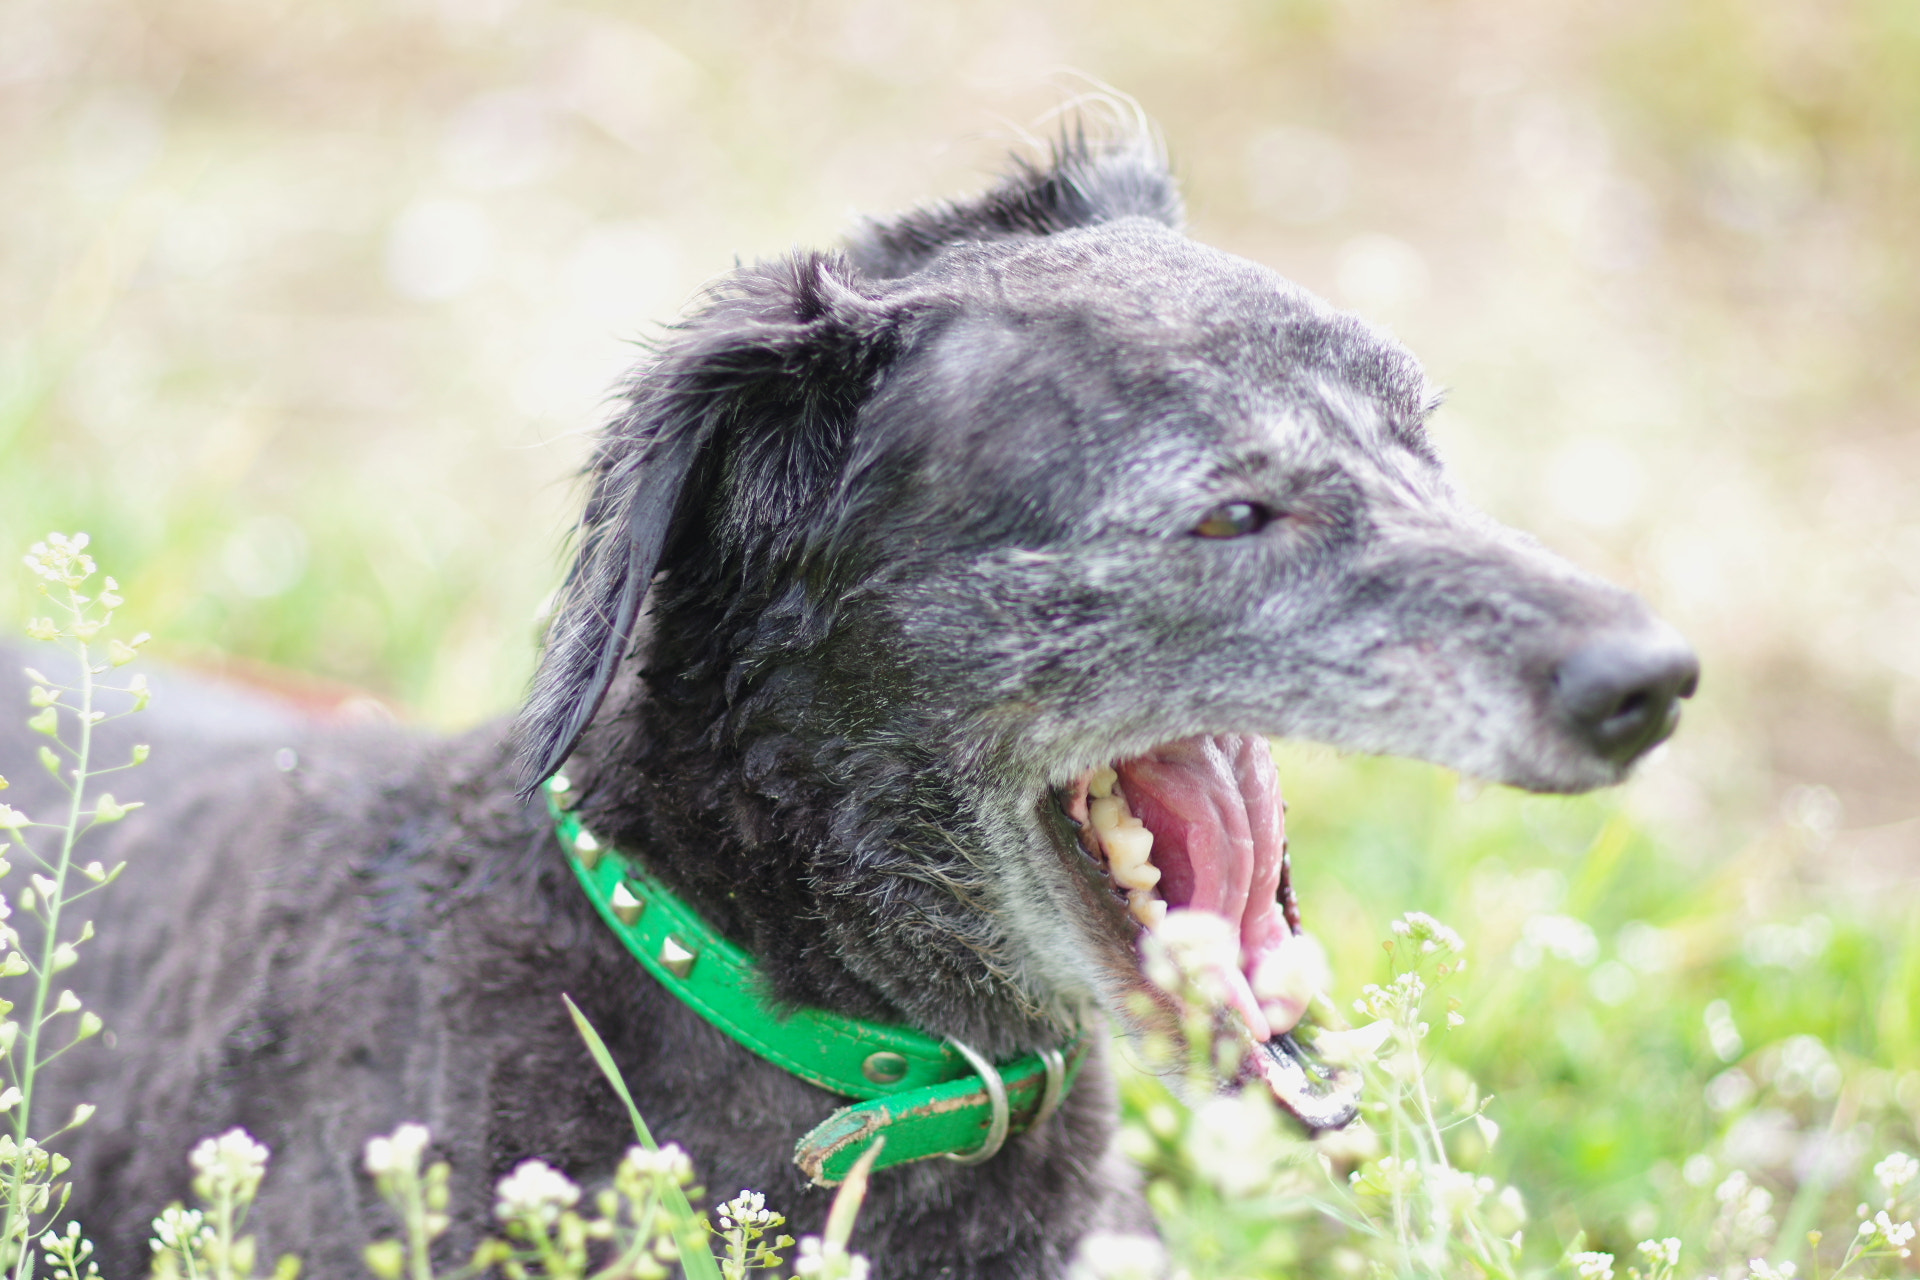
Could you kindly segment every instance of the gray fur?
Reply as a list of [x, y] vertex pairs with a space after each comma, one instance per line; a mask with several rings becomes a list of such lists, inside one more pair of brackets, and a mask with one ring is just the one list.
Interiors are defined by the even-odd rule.
[[[1408, 352], [1267, 270], [1185, 240], [1173, 187], [1150, 144], [1072, 141], [982, 198], [868, 226], [846, 252], [739, 268], [658, 345], [596, 453], [576, 561], [516, 736], [495, 725], [453, 741], [329, 727], [254, 707], [234, 734], [156, 719], [145, 810], [94, 856], [129, 858], [75, 986], [116, 1032], [64, 1062], [53, 1110], [87, 1098], [103, 1109], [75, 1141], [77, 1209], [117, 1274], [137, 1270], [149, 1217], [185, 1189], [185, 1153], [197, 1138], [243, 1123], [276, 1151], [258, 1219], [269, 1248], [303, 1251], [317, 1277], [357, 1275], [357, 1249], [383, 1217], [357, 1159], [365, 1138], [422, 1119], [455, 1166], [455, 1256], [484, 1229], [490, 1181], [535, 1154], [593, 1183], [630, 1140], [557, 999], [570, 992], [604, 1032], [657, 1133], [687, 1145], [716, 1193], [751, 1185], [814, 1231], [827, 1201], [788, 1162], [794, 1140], [839, 1102], [755, 1059], [655, 988], [591, 914], [525, 791], [569, 755], [591, 827], [635, 852], [766, 965], [776, 999], [909, 1022], [1000, 1056], [1052, 1045], [1112, 1010], [1136, 977], [1132, 932], [1100, 873], [1078, 850], [1054, 791], [1095, 766], [1197, 733], [1264, 733], [1421, 758], [1536, 791], [1607, 785], [1669, 728], [1692, 658], [1639, 603], [1462, 505], [1422, 433], [1435, 393]], [[1057, 1276], [1086, 1230], [1143, 1213], [1113, 1146], [1113, 1087], [1097, 1056], [1055, 1120], [977, 1169], [930, 1161], [879, 1176], [857, 1240], [883, 1277]], [[1244, 538], [1195, 537], [1208, 512], [1231, 501], [1264, 504], [1273, 519]], [[0, 724], [0, 770], [28, 785], [32, 741]], [[219, 695], [179, 687], [160, 706]]]

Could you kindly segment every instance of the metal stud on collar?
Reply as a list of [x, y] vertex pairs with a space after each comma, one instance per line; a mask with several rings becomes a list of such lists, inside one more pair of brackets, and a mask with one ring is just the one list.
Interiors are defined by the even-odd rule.
[[[967, 1059], [979, 1074], [987, 1089], [992, 1109], [987, 1137], [981, 1146], [969, 1152], [946, 1153], [945, 1158], [964, 1165], [982, 1164], [998, 1153], [1008, 1136], [1010, 1125], [1010, 1108], [1004, 1080], [994, 1064], [967, 1044], [949, 1037], [946, 1042]], [[1048, 1063], [1048, 1087], [1050, 1094], [1054, 1088], [1053, 1062]], [[1056, 1051], [1054, 1061], [1060, 1058]]]

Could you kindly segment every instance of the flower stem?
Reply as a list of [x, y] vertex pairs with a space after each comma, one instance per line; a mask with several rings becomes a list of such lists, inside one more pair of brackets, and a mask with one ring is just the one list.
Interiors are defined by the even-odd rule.
[[[33, 1098], [41, 1037], [52, 979], [65, 886], [75, 844], [81, 829], [81, 814], [90, 756], [95, 682], [86, 641], [76, 640], [81, 675], [78, 740], [69, 790], [69, 810], [44, 907], [44, 931], [30, 1018], [27, 1022], [24, 1057], [17, 1060], [20, 1097], [14, 1112], [16, 1155], [8, 1197], [6, 1241], [20, 1240], [20, 1248], [13, 1267], [14, 1280], [25, 1280], [31, 1265], [30, 1215], [25, 1184]], [[69, 587], [69, 610], [77, 616], [82, 610]]]

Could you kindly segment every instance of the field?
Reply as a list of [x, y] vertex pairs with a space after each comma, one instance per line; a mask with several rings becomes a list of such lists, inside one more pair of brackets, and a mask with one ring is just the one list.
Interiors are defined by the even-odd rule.
[[[1275, 0], [1180, 13], [1155, 4], [618, 4], [543, 0], [0, 0], [0, 547], [86, 528], [161, 659], [216, 668], [453, 729], [508, 711], [530, 671], [536, 610], [556, 582], [577, 468], [611, 387], [642, 338], [734, 259], [829, 241], [854, 215], [972, 189], [1091, 78], [1134, 94], [1166, 133], [1200, 238], [1265, 262], [1397, 332], [1452, 392], [1434, 430], [1467, 491], [1496, 515], [1646, 595], [1700, 646], [1706, 679], [1679, 738], [1621, 791], [1569, 801], [1471, 789], [1433, 767], [1281, 748], [1297, 874], [1308, 923], [1331, 951], [1344, 1006], [1389, 971], [1379, 943], [1403, 912], [1428, 911], [1464, 935], [1470, 965], [1449, 984], [1465, 1022], [1430, 1037], [1435, 1089], [1492, 1094], [1498, 1142], [1457, 1131], [1457, 1159], [1526, 1194], [1526, 1267], [1553, 1265], [1577, 1237], [1626, 1261], [1640, 1239], [1683, 1237], [1688, 1275], [1766, 1255], [1808, 1268], [1807, 1228], [1847, 1234], [1881, 1156], [1920, 1143], [1920, 432], [1920, 15], [1899, 0], [1580, 4], [1565, 0]], [[1352, 1262], [1318, 1224], [1278, 1227], [1212, 1195], [1154, 1133], [1155, 1094], [1140, 1086], [1135, 1144], [1184, 1207], [1171, 1237], [1200, 1276], [1234, 1263], [1333, 1272]], [[1736, 1170], [1772, 1195], [1766, 1233], [1716, 1195]], [[28, 577], [0, 574], [0, 619], [26, 617]]]

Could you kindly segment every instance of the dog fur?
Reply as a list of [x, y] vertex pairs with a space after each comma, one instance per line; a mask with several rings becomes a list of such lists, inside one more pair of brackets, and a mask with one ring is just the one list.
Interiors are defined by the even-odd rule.
[[[657, 1134], [686, 1146], [711, 1189], [759, 1188], [804, 1231], [818, 1231], [828, 1198], [791, 1165], [794, 1141], [842, 1102], [755, 1058], [655, 986], [591, 912], [528, 790], [564, 759], [594, 831], [632, 851], [763, 963], [780, 1001], [905, 1022], [1001, 1056], [1057, 1045], [1137, 985], [1133, 929], [1077, 843], [1056, 795], [1093, 768], [1193, 734], [1260, 733], [1415, 757], [1536, 791], [1575, 791], [1614, 782], [1672, 720], [1601, 743], [1567, 672], [1657, 665], [1666, 703], [1691, 691], [1690, 655], [1639, 603], [1461, 504], [1422, 430], [1436, 397], [1417, 362], [1389, 338], [1260, 267], [1185, 239], [1177, 193], [1154, 143], [1068, 141], [982, 197], [867, 225], [845, 248], [738, 268], [656, 346], [598, 445], [574, 562], [522, 720], [442, 741], [397, 730], [343, 729], [177, 679], [135, 731], [154, 751], [138, 782], [152, 805], [91, 855], [130, 863], [97, 904], [100, 934], [71, 976], [113, 1032], [63, 1061], [42, 1115], [85, 1099], [101, 1110], [73, 1139], [76, 1209], [115, 1275], [141, 1270], [150, 1217], [187, 1191], [186, 1152], [198, 1138], [242, 1124], [275, 1152], [256, 1217], [267, 1249], [303, 1252], [312, 1276], [360, 1275], [358, 1249], [386, 1221], [358, 1156], [367, 1137], [422, 1120], [454, 1167], [453, 1258], [486, 1231], [492, 1181], [534, 1155], [590, 1184], [605, 1178], [632, 1138], [560, 1005], [569, 992], [603, 1033]], [[929, 1160], [878, 1175], [856, 1241], [883, 1277], [1057, 1277], [1088, 1230], [1145, 1219], [1113, 1140], [1114, 1089], [1097, 1050], [1055, 1119], [976, 1168]], [[1246, 537], [1193, 537], [1210, 511], [1239, 501], [1270, 516]], [[27, 785], [33, 743], [8, 725], [0, 770]]]

